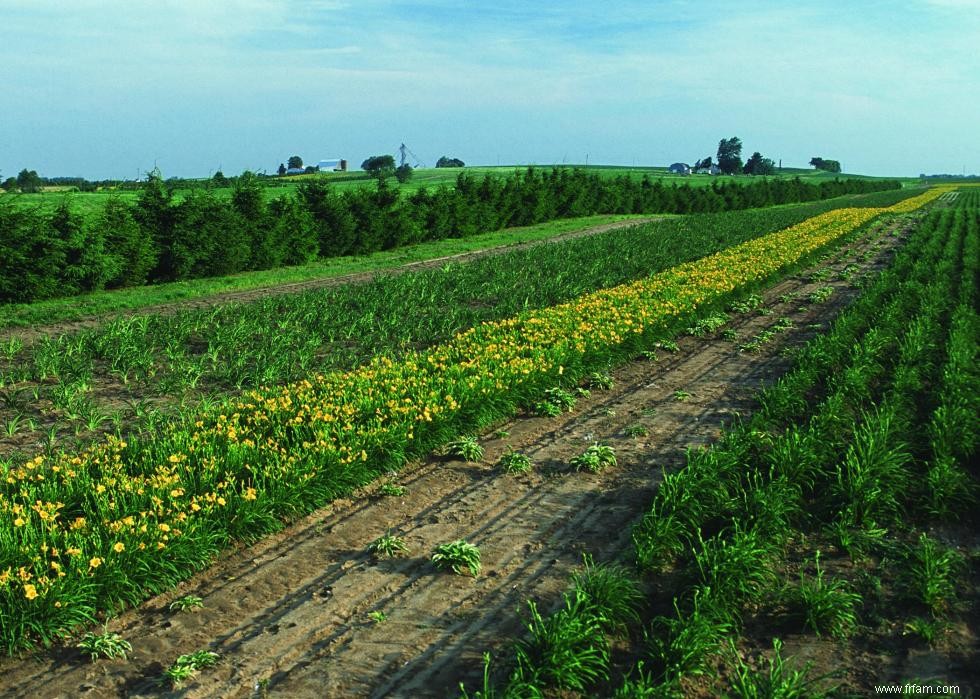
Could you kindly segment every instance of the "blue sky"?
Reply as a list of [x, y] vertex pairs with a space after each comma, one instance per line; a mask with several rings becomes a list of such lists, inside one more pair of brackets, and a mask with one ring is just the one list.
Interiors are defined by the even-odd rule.
[[882, 175], [913, 175], [923, 172], [980, 172], [980, 139], [975, 126], [980, 116], [980, 0], [767, 2], [655, 0], [537, 2], [506, 0], [496, 2], [364, 0], [0, 0], [0, 174], [6, 178], [26, 166], [48, 176], [133, 177], [157, 164], [166, 176], [205, 176], [220, 167], [228, 175], [247, 169], [272, 171], [294, 153], [308, 161], [343, 156], [356, 166], [369, 155], [393, 152], [403, 140], [430, 167], [440, 155], [458, 156], [469, 164], [590, 163], [660, 165], [714, 154], [720, 138], [739, 135], [748, 154], [756, 150], [787, 165], [804, 166], [815, 155], [841, 160], [848, 171]]

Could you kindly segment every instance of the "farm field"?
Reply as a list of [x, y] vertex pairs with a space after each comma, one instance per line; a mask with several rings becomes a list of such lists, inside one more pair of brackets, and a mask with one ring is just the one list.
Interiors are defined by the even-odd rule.
[[[236, 315], [248, 319], [251, 334], [231, 336], [228, 347], [256, 347], [255, 319], [271, 317], [270, 337], [284, 345], [292, 322], [299, 338], [310, 333], [301, 323], [317, 307], [338, 308], [348, 287], [292, 305], [270, 298], [251, 317], [245, 305], [219, 309], [110, 321], [84, 336], [43, 339], [10, 350], [4, 369], [11, 401], [51, 386], [48, 430], [79, 405], [54, 406], [55, 391], [87, 401], [95, 383], [155, 392], [162, 402], [193, 401], [184, 416], [147, 422], [121, 417], [132, 431], [84, 446], [101, 431], [76, 429], [80, 451], [61, 455], [56, 446], [28, 461], [10, 451], [0, 509], [3, 640], [10, 648], [53, 636], [155, 592], [165, 594], [113, 620], [108, 627], [134, 643], [129, 660], [100, 661], [109, 672], [96, 676], [70, 646], [30, 662], [0, 661], [10, 683], [49, 692], [156, 693], [168, 657], [206, 648], [222, 660], [189, 681], [191, 692], [224, 696], [281, 691], [286, 697], [320, 692], [446, 696], [459, 680], [474, 688], [482, 673], [478, 654], [519, 631], [521, 621], [510, 612], [529, 596], [552, 608], [584, 550], [602, 561], [616, 554], [608, 532], [618, 532], [622, 551], [630, 547], [630, 525], [659, 491], [661, 467], [682, 466], [683, 449], [717, 439], [722, 422], [754, 408], [753, 392], [793, 365], [776, 350], [824, 330], [846, 303], [900, 277], [876, 276], [908, 239], [921, 251], [911, 280], [933, 278], [916, 338], [959, 327], [955, 346], [968, 346], [976, 273], [976, 194], [938, 190], [884, 208], [760, 211], [670, 220], [490, 257], [483, 261], [373, 282], [352, 294], [346, 334], [320, 326], [328, 345], [234, 366], [233, 350], [217, 360], [204, 351]], [[463, 539], [481, 546], [483, 571], [475, 580], [434, 572], [427, 556], [439, 543]], [[931, 368], [943, 386], [926, 417], [936, 423], [938, 406], [957, 406], [969, 360], [935, 345], [953, 371]], [[251, 548], [231, 553], [174, 592], [163, 592], [230, 544], [249, 541], [332, 499], [328, 508]], [[377, 314], [384, 307], [407, 308], [406, 298], [435, 300], [433, 320], [404, 328]], [[389, 528], [409, 550], [389, 560], [367, 551]], [[462, 438], [450, 449], [478, 463], [426, 456], [461, 435], [490, 428], [482, 442]], [[503, 475], [494, 463], [517, 452], [536, 465], [525, 474]], [[963, 444], [944, 445], [922, 440], [946, 466], [962, 456]], [[797, 411], [764, 419], [791, 421], [819, 376], [782, 402]], [[873, 533], [885, 519], [863, 509], [863, 518], [839, 526]], [[931, 344], [902, 341], [905, 360], [922, 359]], [[857, 369], [853, 379], [847, 398], [874, 393]], [[384, 484], [352, 489], [401, 466], [408, 459], [418, 459]], [[642, 556], [646, 523], [635, 537], [648, 578], [661, 560]], [[614, 447], [618, 466], [600, 470], [600, 444]], [[118, 348], [146, 346], [153, 335], [166, 341], [140, 358]], [[555, 284], [513, 280], [518, 271], [530, 269]], [[512, 280], [488, 295], [475, 279]], [[175, 612], [190, 594], [204, 606], [198, 612]], [[904, 319], [901, 294], [891, 314], [895, 334]], [[818, 267], [778, 280], [823, 252]], [[377, 310], [366, 311], [364, 289], [377, 293]], [[920, 222], [919, 206], [948, 207]], [[468, 297], [446, 297], [447, 287], [477, 290]], [[552, 416], [510, 418], [518, 409]], [[903, 378], [912, 389], [926, 381], [914, 375]], [[948, 595], [931, 613], [948, 612]], [[610, 369], [645, 351], [644, 359]], [[592, 443], [594, 459], [578, 458]], [[201, 404], [199, 385], [212, 395]], [[547, 672], [532, 681], [548, 686]]]
[[[502, 254], [461, 264], [445, 261], [414, 267], [411, 274], [376, 278], [338, 286], [330, 280], [314, 281], [310, 290], [281, 297], [280, 291], [297, 291], [296, 287], [245, 294], [237, 301], [226, 296], [113, 319], [36, 325], [25, 333], [14, 329], [0, 335], [0, 429], [5, 435], [0, 458], [39, 449], [52, 450], [101, 433], [134, 432], [160, 424], [198, 404], [213, 404], [220, 396], [261, 385], [300, 379], [315, 371], [352, 367], [377, 354], [396, 354], [445, 340], [481, 321], [502, 318], [627, 281], [764, 233], [769, 233], [846, 204], [871, 206], [896, 200], [896, 191], [766, 209], [665, 219], [643, 226], [585, 236], [573, 232], [554, 246], [497, 250]], [[402, 312], [405, 308], [415, 309], [412, 318]]]

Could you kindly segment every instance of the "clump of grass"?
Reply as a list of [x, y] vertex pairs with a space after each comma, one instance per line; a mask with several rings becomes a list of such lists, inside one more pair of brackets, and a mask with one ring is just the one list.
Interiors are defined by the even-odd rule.
[[846, 638], [853, 633], [857, 625], [856, 607], [862, 602], [860, 595], [852, 591], [846, 581], [836, 579], [826, 580], [820, 562], [820, 551], [815, 556], [816, 573], [815, 577], [808, 579], [802, 574], [798, 600], [803, 612], [806, 626], [818, 634], [826, 632], [837, 638]]
[[202, 669], [214, 666], [220, 658], [219, 654], [211, 651], [201, 650], [196, 652], [179, 656], [175, 662], [164, 672], [164, 676], [172, 682], [174, 686], [178, 686]]
[[964, 562], [963, 556], [954, 549], [945, 546], [923, 533], [914, 547], [910, 547], [906, 552], [905, 585], [909, 595], [914, 600], [924, 604], [935, 615], [940, 615], [948, 611], [956, 596], [956, 579]]
[[194, 595], [187, 595], [174, 601], [169, 606], [170, 611], [188, 611], [201, 608], [204, 606], [202, 597]]
[[437, 546], [431, 558], [434, 565], [440, 569], [451, 569], [454, 573], [462, 575], [465, 568], [475, 578], [481, 570], [481, 554], [478, 547], [463, 540], [458, 540], [452, 542], [441, 544]]
[[793, 669], [781, 655], [782, 643], [779, 639], [773, 639], [773, 653], [767, 662], [768, 668], [756, 670], [748, 666], [741, 658], [733, 646], [734, 665], [730, 696], [736, 699], [759, 699], [763, 698], [782, 699], [820, 699], [829, 695], [829, 690], [821, 690], [818, 686], [827, 676], [811, 678], [809, 674], [813, 663], [808, 663], [801, 669]]
[[477, 462], [483, 458], [484, 450], [475, 437], [469, 436], [461, 436], [457, 440], [450, 442], [447, 448], [449, 453], [470, 462]]
[[391, 558], [403, 553], [407, 553], [409, 549], [403, 538], [393, 534], [389, 529], [386, 533], [373, 542], [368, 547], [368, 551], [378, 559], [385, 558]]
[[677, 343], [672, 340], [666, 339], [655, 343], [655, 347], [662, 349], [668, 352], [674, 353], [679, 351], [679, 347]]
[[565, 595], [565, 605], [549, 617], [542, 617], [533, 601], [528, 601], [530, 617], [526, 623], [530, 638], [519, 643], [516, 650], [517, 666], [512, 677], [512, 682], [535, 687], [549, 686], [583, 692], [597, 681], [608, 677], [609, 649], [604, 630], [606, 619], [596, 614], [587, 597], [581, 591]]
[[604, 620], [608, 630], [615, 628], [625, 628], [627, 624], [639, 622], [639, 611], [643, 597], [636, 582], [625, 567], [614, 564], [606, 564], [596, 565], [591, 556], [585, 555], [583, 559], [584, 569], [572, 576], [573, 589], [584, 598], [595, 616]]
[[506, 453], [501, 456], [498, 462], [498, 466], [504, 471], [511, 474], [520, 473], [524, 473], [530, 470], [533, 465], [531, 459], [526, 454], [509, 449]]
[[709, 674], [711, 670], [711, 659], [720, 653], [723, 642], [732, 634], [734, 627], [732, 621], [724, 614], [719, 612], [714, 606], [710, 593], [703, 588], [696, 588], [690, 610], [684, 613], [674, 599], [676, 617], [656, 617], [646, 635], [646, 643], [651, 659], [663, 679], [677, 680], [684, 676], [696, 676]]
[[584, 453], [573, 458], [570, 463], [577, 470], [586, 470], [596, 473], [608, 466], [616, 466], [616, 461], [615, 452], [613, 448], [607, 445], [603, 445], [596, 443], [588, 447]]
[[128, 652], [132, 651], [132, 645], [118, 634], [104, 628], [102, 633], [87, 632], [77, 645], [78, 649], [89, 654], [93, 663], [100, 657], [109, 659], [116, 658], [126, 658]]

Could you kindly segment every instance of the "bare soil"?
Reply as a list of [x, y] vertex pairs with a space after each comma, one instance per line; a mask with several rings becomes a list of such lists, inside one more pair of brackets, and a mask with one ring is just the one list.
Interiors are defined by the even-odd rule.
[[[786, 279], [764, 292], [763, 311], [736, 315], [727, 327], [738, 332], [738, 339], [683, 337], [676, 353], [660, 351], [658, 360], [637, 360], [612, 371], [616, 386], [580, 400], [575, 410], [556, 418], [520, 417], [481, 441], [486, 454], [479, 464], [437, 457], [405, 467], [393, 480], [407, 489], [405, 497], [382, 496], [376, 485], [317, 512], [256, 545], [232, 552], [178, 588], [112, 620], [107, 627], [133, 643], [130, 659], [92, 662], [68, 645], [30, 657], [0, 660], [0, 691], [10, 697], [138, 697], [168, 695], [192, 697], [456, 697], [459, 683], [479, 685], [484, 650], [502, 650], [519, 634], [526, 599], [540, 599], [542, 610], [556, 605], [584, 551], [603, 562], [629, 549], [631, 527], [652, 499], [663, 471], [681, 465], [686, 449], [710, 443], [734, 416], [753, 410], [755, 393], [788, 369], [790, 361], [781, 350], [820, 332], [856, 293], [855, 280], [884, 266], [906, 231], [897, 236], [869, 235], [820, 265], [816, 281], [811, 270]], [[462, 538], [480, 547], [484, 570], [475, 578], [437, 571], [428, 560], [435, 545]], [[163, 672], [179, 655], [207, 648], [221, 654], [221, 662], [173, 691], [160, 681]], [[596, 440], [615, 447], [618, 465], [597, 474], [573, 471], [568, 462]], [[367, 551], [367, 545], [389, 530], [403, 537], [411, 549], [406, 556], [378, 562]], [[536, 466], [528, 475], [506, 475], [493, 466], [508, 447], [528, 454]], [[752, 352], [738, 350], [738, 344], [773, 326], [783, 316], [794, 324]], [[169, 603], [189, 593], [204, 598], [203, 610], [170, 612]], [[835, 292], [822, 303], [805, 303], [807, 295], [829, 285]], [[372, 620], [371, 612], [385, 613], [385, 621]], [[841, 271], [861, 269], [843, 280]]]

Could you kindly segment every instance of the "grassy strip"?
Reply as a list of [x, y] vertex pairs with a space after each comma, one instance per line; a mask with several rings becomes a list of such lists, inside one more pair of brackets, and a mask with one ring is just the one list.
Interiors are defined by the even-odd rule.
[[0, 304], [0, 328], [39, 325], [72, 320], [105, 314], [139, 310], [151, 306], [203, 298], [216, 294], [244, 291], [390, 269], [415, 262], [540, 240], [594, 226], [643, 218], [638, 215], [596, 215], [582, 218], [559, 220], [526, 227], [514, 228], [457, 239], [447, 239], [416, 244], [393, 250], [376, 252], [365, 255], [328, 258], [304, 265], [242, 273], [233, 275], [98, 292], [79, 296], [24, 304]]
[[[5, 570], [0, 595], [3, 644], [10, 650], [40, 640], [49, 641], [103, 611], [134, 603], [203, 567], [232, 540], [248, 541], [282, 526], [282, 522], [314, 508], [472, 428], [483, 426], [543, 397], [544, 391], [650, 346], [661, 335], [684, 325], [695, 311], [727, 299], [737, 290], [764, 280], [856, 229], [882, 212], [873, 208], [830, 211], [797, 225], [629, 284], [588, 294], [572, 302], [481, 325], [424, 352], [411, 352], [398, 362], [380, 356], [358, 370], [316, 376], [281, 389], [253, 392], [147, 438], [110, 439], [80, 453], [38, 457], [19, 467], [5, 467], [0, 500], [0, 570]], [[921, 195], [922, 203], [936, 194]]]
[[[647, 643], [639, 662], [616, 693], [617, 697], [683, 696], [692, 689], [691, 678], [714, 674], [721, 663], [733, 697], [824, 696], [826, 682], [786, 663], [777, 638], [766, 669], [751, 668], [736, 652], [731, 638], [741, 630], [744, 617], [768, 606], [787, 609], [794, 622], [816, 632], [844, 638], [857, 632], [862, 599], [848, 580], [826, 576], [819, 551], [798, 584], [782, 588], [779, 573], [789, 549], [799, 547], [801, 529], [827, 528], [809, 537], [829, 541], [859, 557], [875, 549], [888, 549], [897, 560], [887, 572], [899, 575], [904, 605], [932, 614], [932, 620], [912, 619], [910, 628], [932, 629], [954, 603], [959, 554], [926, 535], [903, 531], [908, 514], [958, 516], [970, 512], [977, 480], [961, 468], [975, 452], [978, 434], [966, 424], [980, 407], [980, 375], [976, 368], [978, 317], [966, 300], [975, 299], [978, 240], [975, 212], [972, 231], [956, 227], [953, 215], [933, 215], [895, 262], [906, 274], [886, 274], [835, 324], [833, 332], [810, 345], [790, 378], [766, 392], [765, 405], [779, 409], [759, 412], [748, 425], [729, 431], [717, 447], [691, 455], [688, 465], [678, 473], [666, 475], [652, 508], [634, 532], [637, 559], [642, 569], [674, 570], [674, 614], [656, 617], [644, 633]], [[552, 668], [553, 655], [539, 654], [546, 673], [526, 667], [519, 643], [516, 663], [505, 686], [497, 691], [487, 670], [478, 698], [540, 696], [550, 687], [562, 688], [562, 673], [575, 671], [587, 654], [559, 656], [561, 667]], [[533, 637], [539, 627], [552, 629], [549, 639], [565, 639], [590, 616], [567, 605], [552, 616], [528, 625]], [[916, 471], [911, 445], [929, 435], [928, 491], [924, 494], [910, 487]], [[594, 692], [610, 674], [608, 654], [590, 663], [589, 684], [578, 688]], [[944, 376], [932, 421], [915, 423], [917, 406], [933, 402], [937, 375]], [[955, 308], [946, 346], [927, 333], [941, 325], [955, 299], [963, 301]], [[586, 647], [609, 647], [605, 630], [595, 629]], [[830, 387], [822, 399], [798, 399], [821, 384]], [[941, 372], [929, 356], [937, 351], [947, 357]], [[767, 628], [786, 621], [766, 618]], [[888, 528], [901, 533], [886, 540]], [[814, 372], [811, 359], [823, 359]]]

